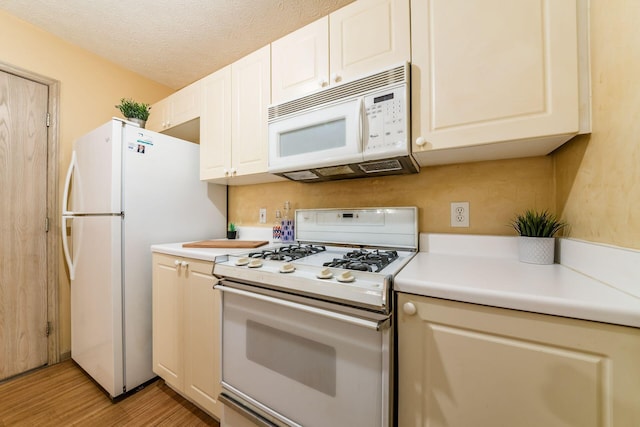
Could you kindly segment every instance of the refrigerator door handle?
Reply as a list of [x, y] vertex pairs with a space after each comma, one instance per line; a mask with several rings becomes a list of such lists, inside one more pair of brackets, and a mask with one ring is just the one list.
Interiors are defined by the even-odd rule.
[[75, 280], [75, 264], [71, 258], [69, 248], [67, 234], [66, 225], [68, 219], [72, 219], [72, 217], [63, 215], [62, 218], [62, 228], [61, 226], [63, 250], [66, 262], [69, 269], [70, 280]]
[[[62, 203], [63, 215], [67, 215], [71, 212], [67, 211], [68, 207], [68, 203], [69, 193], [71, 184], [71, 180], [74, 171], [77, 167], [77, 160], [76, 153], [75, 149], [72, 153], [71, 160], [66, 175]], [[66, 234], [63, 230], [63, 236]]]

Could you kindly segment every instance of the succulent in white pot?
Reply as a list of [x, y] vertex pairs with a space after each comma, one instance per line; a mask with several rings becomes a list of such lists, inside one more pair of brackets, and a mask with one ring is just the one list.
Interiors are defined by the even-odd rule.
[[537, 264], [553, 264], [555, 251], [555, 234], [567, 226], [567, 224], [559, 219], [554, 215], [545, 210], [540, 212], [532, 210], [528, 210], [522, 214], [517, 215], [511, 224], [519, 235], [518, 249], [519, 253], [519, 260], [523, 262]]

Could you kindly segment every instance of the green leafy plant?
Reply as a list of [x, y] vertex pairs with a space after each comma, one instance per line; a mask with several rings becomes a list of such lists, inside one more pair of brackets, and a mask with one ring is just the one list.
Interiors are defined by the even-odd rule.
[[234, 223], [232, 222], [230, 222], [228, 226], [228, 231], [230, 232], [234, 232], [236, 231], [236, 227]]
[[114, 106], [119, 109], [125, 118], [134, 118], [146, 121], [149, 117], [151, 106], [148, 104], [143, 103], [139, 103], [131, 99], [126, 98], [122, 98], [120, 103], [121, 104]]
[[520, 236], [533, 237], [553, 237], [555, 233], [561, 230], [568, 225], [564, 222], [560, 221], [555, 215], [545, 211], [539, 212], [531, 210], [527, 210], [524, 214], [518, 214], [511, 224], [516, 231]]

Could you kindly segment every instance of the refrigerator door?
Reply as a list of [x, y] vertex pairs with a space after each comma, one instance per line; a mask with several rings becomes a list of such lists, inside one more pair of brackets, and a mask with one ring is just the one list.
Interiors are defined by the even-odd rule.
[[185, 241], [224, 237], [226, 226], [226, 187], [199, 181], [199, 145], [128, 125], [124, 127], [123, 156], [123, 209], [124, 213], [123, 248], [123, 302], [125, 329], [125, 384], [128, 390], [154, 377], [152, 369], [152, 312], [151, 308], [152, 292], [151, 244]]
[[113, 397], [123, 393], [123, 363], [122, 338], [121, 245], [122, 218], [118, 216], [82, 216], [69, 217], [67, 221], [71, 223], [72, 256], [75, 260], [75, 279], [71, 284], [71, 354], [73, 359]]
[[[64, 213], [73, 214], [93, 214], [118, 213], [122, 212], [121, 199], [121, 175], [122, 153], [121, 136], [124, 123], [118, 120], [112, 120], [76, 140], [68, 177], [72, 176], [72, 197], [70, 202], [71, 206], [63, 206]], [[65, 196], [68, 192], [70, 178], [67, 180], [67, 188], [65, 188]], [[63, 197], [65, 203], [67, 197]]]

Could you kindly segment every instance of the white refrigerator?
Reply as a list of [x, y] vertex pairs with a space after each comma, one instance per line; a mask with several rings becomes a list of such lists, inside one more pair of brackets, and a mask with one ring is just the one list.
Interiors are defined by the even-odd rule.
[[113, 399], [153, 379], [152, 362], [152, 272], [150, 245], [159, 243], [224, 238], [226, 227], [227, 187], [199, 181], [199, 145], [143, 129], [119, 119], [114, 119], [75, 141], [63, 196], [62, 229], [63, 248], [70, 276], [71, 318], [71, 356]]

